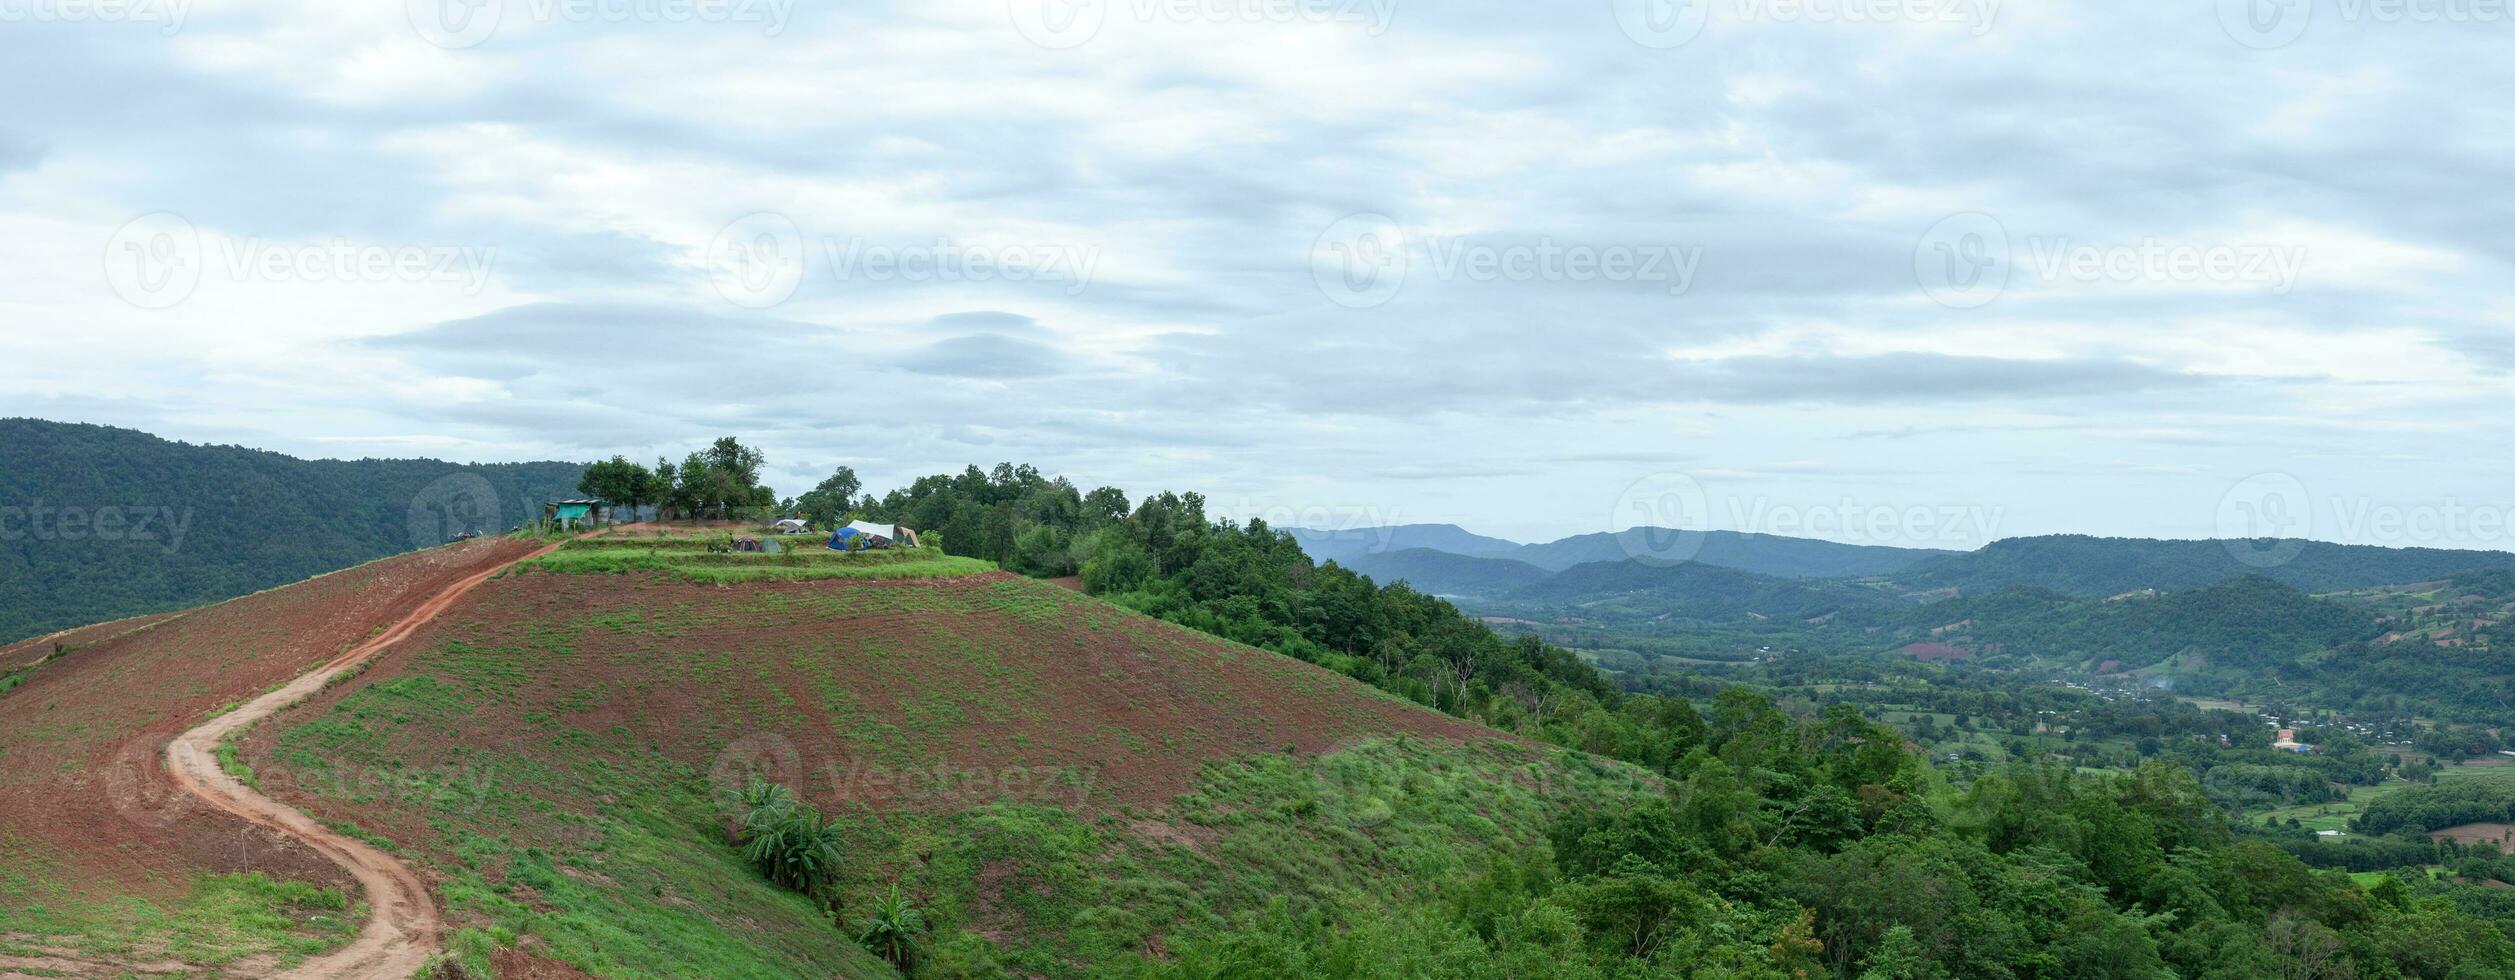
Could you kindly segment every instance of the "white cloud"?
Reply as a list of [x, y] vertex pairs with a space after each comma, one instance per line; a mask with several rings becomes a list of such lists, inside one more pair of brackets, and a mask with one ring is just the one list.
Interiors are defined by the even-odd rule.
[[[1609, 10], [1498, 3], [1339, 7], [1380, 18], [1241, 16], [1281, 5], [1118, 4], [1088, 41], [1059, 50], [1030, 43], [1001, 4], [794, 10], [779, 23], [508, 21], [476, 47], [430, 44], [403, 7], [270, 0], [201, 10], [172, 35], [140, 25], [29, 23], [0, 36], [0, 81], [22, 95], [0, 142], [0, 412], [74, 418], [314, 454], [438, 452], [487, 459], [674, 453], [727, 430], [760, 439], [794, 481], [848, 459], [878, 482], [1010, 458], [1129, 489], [1199, 488], [1259, 510], [1326, 502], [1532, 537], [1594, 529], [1631, 481], [1680, 465], [1712, 484], [1813, 507], [1847, 492], [2003, 507], [2009, 532], [2205, 533], [2211, 484], [2282, 466], [2341, 484], [2392, 476], [2405, 496], [2472, 485], [2484, 471], [2468, 449], [2504, 440], [2512, 312], [2501, 297], [2515, 212], [2501, 191], [2515, 109], [2467, 93], [2506, 90], [2515, 70], [2487, 38], [2414, 24], [2322, 22], [2288, 48], [2260, 52], [2227, 39], [2205, 5], [2177, 13], [2007, 0], [1988, 28], [1717, 18], [1684, 47], [1655, 51], [1621, 35]], [[208, 249], [496, 250], [485, 283], [272, 275], [214, 262], [181, 302], [153, 309], [118, 292], [108, 250], [127, 221], [161, 211], [183, 216]], [[790, 295], [761, 311], [727, 303], [712, 276], [729, 222], [762, 210], [792, 221], [804, 264]], [[1926, 229], [1976, 211], [2003, 230], [2008, 276], [1984, 303], [1947, 304], [1917, 280]], [[1318, 277], [1326, 229], [1358, 211], [1394, 222], [1400, 282], [1380, 305], [1348, 309]], [[1551, 248], [1700, 250], [1682, 290], [1646, 276], [1459, 266], [1458, 255], [1526, 256]], [[2148, 274], [2138, 256], [2257, 247], [2303, 257], [2290, 282]], [[871, 249], [906, 260], [887, 273], [839, 257]], [[1051, 255], [1068, 275], [1010, 275]], [[2094, 266], [2038, 265], [2039, 249]]]

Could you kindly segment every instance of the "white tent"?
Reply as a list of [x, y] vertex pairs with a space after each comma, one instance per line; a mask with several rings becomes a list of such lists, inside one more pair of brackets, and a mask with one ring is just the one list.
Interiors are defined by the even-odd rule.
[[896, 525], [879, 524], [863, 521], [852, 521], [846, 527], [860, 534], [885, 540], [892, 539], [897, 533]]

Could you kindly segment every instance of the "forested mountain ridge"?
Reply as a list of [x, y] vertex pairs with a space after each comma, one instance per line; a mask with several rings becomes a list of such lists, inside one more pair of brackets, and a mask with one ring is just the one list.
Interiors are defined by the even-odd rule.
[[1692, 532], [1647, 527], [1570, 536], [1547, 542], [1526, 544], [1475, 534], [1449, 524], [1410, 524], [1329, 531], [1303, 528], [1285, 529], [1315, 562], [1336, 561], [1351, 567], [1360, 557], [1427, 548], [1466, 557], [1509, 559], [1555, 573], [1583, 564], [1641, 559], [1667, 564], [1689, 562], [1791, 578], [1825, 578], [1892, 574], [1929, 559], [1955, 554], [1942, 550], [1846, 544], [1823, 540], [1731, 531]]
[[2256, 574], [2314, 594], [2439, 579], [2462, 571], [2515, 567], [2515, 552], [2427, 548], [2396, 548], [2296, 540], [2175, 540], [2052, 535], [1998, 540], [1975, 551], [1936, 557], [1893, 576], [1899, 584], [1918, 589], [1954, 588], [1967, 594], [1982, 594], [2016, 586], [2030, 586], [2082, 597], [2104, 597], [2142, 589], [2175, 590], [2188, 589]]
[[1380, 583], [1404, 582], [1421, 591], [1439, 595], [1501, 595], [1547, 580], [1549, 573], [1542, 568], [1512, 559], [1475, 557], [1427, 548], [1413, 548], [1400, 551], [1359, 555], [1341, 562], [1347, 567]]
[[1304, 528], [1284, 529], [1315, 562], [1335, 561], [1350, 566], [1358, 559], [1368, 556], [1390, 555], [1407, 550], [1424, 549], [1470, 557], [1507, 557], [1526, 547], [1516, 542], [1475, 534], [1453, 524], [1407, 524], [1331, 530]]
[[1665, 565], [1636, 561], [1584, 563], [1499, 598], [1502, 604], [1516, 607], [1532, 604], [1604, 605], [1609, 608], [1590, 610], [1599, 615], [1625, 614], [1712, 621], [1776, 618], [1802, 619], [1845, 609], [1886, 605], [1898, 602], [1894, 596], [1838, 581], [1793, 579], [1694, 562]]
[[234, 446], [191, 445], [117, 427], [0, 418], [0, 642], [125, 616], [225, 599], [441, 541], [462, 531], [500, 532], [539, 515], [542, 502], [574, 496], [584, 464], [560, 462], [469, 465], [426, 459], [307, 460]]
[[2186, 590], [2100, 599], [2078, 599], [2047, 591], [2017, 588], [1982, 597], [1954, 599], [1894, 614], [1905, 626], [1900, 639], [1930, 640], [1982, 650], [2080, 662], [2109, 671], [2147, 667], [2179, 655], [2194, 654], [2199, 664], [2259, 671], [2295, 667], [2301, 658], [2366, 640], [2380, 630], [2369, 615], [2261, 576], [2248, 576]]
[[1925, 561], [1956, 554], [1948, 551], [1875, 545], [1855, 545], [1815, 539], [1722, 530], [1696, 532], [1644, 527], [1579, 535], [1528, 546], [1510, 557], [1558, 571], [1588, 563], [1639, 560], [1664, 564], [1690, 562], [1788, 578], [1834, 578], [1892, 574]]

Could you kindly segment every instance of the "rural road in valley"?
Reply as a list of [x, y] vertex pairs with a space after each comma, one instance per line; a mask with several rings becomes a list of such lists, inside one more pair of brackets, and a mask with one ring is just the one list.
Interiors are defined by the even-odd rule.
[[224, 772], [214, 751], [224, 739], [317, 692], [348, 671], [371, 660], [430, 621], [479, 584], [515, 564], [556, 550], [561, 544], [552, 544], [459, 580], [406, 613], [383, 632], [350, 649], [315, 670], [175, 738], [166, 751], [167, 768], [177, 787], [213, 807], [294, 837], [350, 872], [364, 886], [372, 917], [351, 945], [305, 962], [280, 976], [282, 980], [408, 980], [439, 949], [439, 917], [423, 880], [405, 863], [373, 846], [338, 833], [292, 807], [265, 796]]

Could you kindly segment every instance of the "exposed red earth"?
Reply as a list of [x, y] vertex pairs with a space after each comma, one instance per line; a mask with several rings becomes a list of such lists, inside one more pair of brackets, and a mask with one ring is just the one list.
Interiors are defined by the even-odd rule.
[[325, 827], [299, 810], [265, 796], [224, 771], [214, 754], [221, 741], [320, 691], [340, 677], [374, 659], [455, 604], [483, 582], [513, 563], [557, 549], [554, 544], [492, 565], [456, 581], [422, 601], [378, 635], [355, 646], [316, 669], [174, 738], [165, 754], [173, 784], [201, 802], [246, 821], [282, 833], [322, 855], [358, 881], [369, 902], [370, 918], [356, 939], [344, 948], [308, 960], [283, 975], [280, 980], [407, 980], [439, 950], [440, 919], [426, 884], [410, 866], [373, 846]]
[[[453, 586], [532, 552], [530, 544], [486, 539], [397, 556], [194, 610], [85, 627], [13, 645], [4, 652], [13, 668], [51, 656], [8, 695], [0, 715], [0, 843], [42, 862], [46, 901], [67, 906], [135, 897], [162, 903], [179, 900], [200, 874], [259, 870], [277, 878], [340, 887], [352, 880], [322, 852], [292, 836], [243, 819], [183, 792], [164, 766], [165, 751], [178, 734], [340, 657]], [[59, 973], [119, 975], [164, 959], [157, 951], [136, 948], [114, 962], [47, 965]]]

